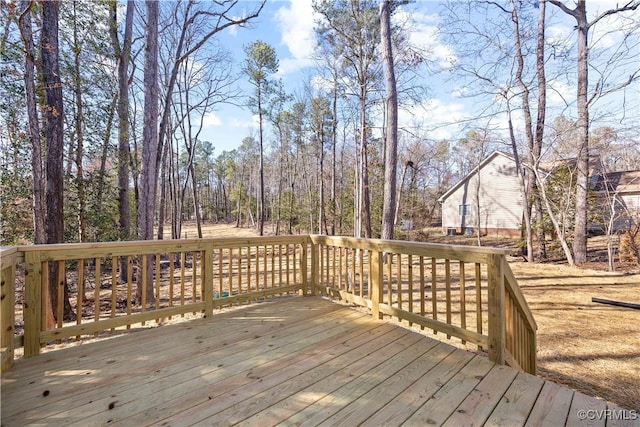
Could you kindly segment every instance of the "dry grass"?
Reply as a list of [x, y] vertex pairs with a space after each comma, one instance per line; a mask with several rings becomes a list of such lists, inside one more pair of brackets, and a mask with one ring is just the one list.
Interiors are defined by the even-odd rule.
[[510, 264], [538, 323], [538, 358], [539, 376], [578, 390], [586, 394], [602, 398], [628, 409], [640, 411], [640, 311], [590, 302], [592, 297], [622, 301], [640, 303], [640, 274], [609, 273], [595, 270], [571, 268], [565, 265], [531, 264], [518, 262]]

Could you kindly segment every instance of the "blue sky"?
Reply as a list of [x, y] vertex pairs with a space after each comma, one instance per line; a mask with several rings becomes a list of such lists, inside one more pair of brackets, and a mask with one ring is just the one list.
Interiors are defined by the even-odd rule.
[[[269, 0], [259, 17], [253, 21], [250, 28], [235, 28], [220, 34], [219, 40], [233, 55], [238, 73], [245, 56], [243, 47], [258, 39], [274, 46], [280, 63], [279, 72], [275, 77], [282, 79], [286, 90], [290, 93], [299, 90], [312, 71], [313, 62], [310, 58], [313, 50], [314, 40], [314, 17], [310, 0]], [[463, 136], [465, 129], [461, 124], [451, 124], [474, 115], [474, 102], [459, 95], [466, 89], [446, 81], [437, 76], [428, 75], [425, 80], [431, 91], [431, 97], [400, 119], [401, 124], [428, 122], [430, 126], [429, 137], [433, 139], [456, 139]], [[202, 138], [213, 143], [216, 155], [223, 151], [237, 148], [244, 137], [257, 134], [257, 125], [248, 108], [222, 105], [206, 116]], [[419, 0], [409, 5], [404, 13], [410, 18], [415, 29], [410, 38], [411, 43], [429, 47], [433, 63], [443, 63], [455, 57], [455, 49], [445, 44], [437, 33], [439, 2]], [[572, 117], [572, 104], [575, 98], [574, 82], [569, 78], [555, 80], [553, 90], [549, 91], [550, 108], [556, 108], [547, 117], [553, 117], [561, 111]], [[575, 40], [575, 19], [565, 16], [549, 3], [547, 10], [554, 14], [546, 34], [562, 44]], [[601, 45], [615, 46], [619, 40], [618, 35], [606, 33], [607, 28], [616, 27], [618, 20], [598, 24], [591, 36]], [[631, 102], [638, 108], [627, 109], [627, 120], [635, 118], [636, 123], [640, 123], [640, 82], [625, 92], [627, 105]], [[588, 0], [587, 8], [592, 14], [615, 6], [616, 2], [608, 0]], [[243, 90], [250, 91], [245, 77], [241, 76], [240, 83]], [[253, 1], [241, 2], [249, 10], [257, 4]], [[628, 65], [638, 69], [637, 58]], [[566, 1], [571, 8], [574, 2]], [[607, 102], [619, 102], [610, 98]], [[638, 43], [638, 33], [634, 39]], [[624, 74], [633, 70], [623, 70]], [[497, 117], [498, 122], [505, 117]]]

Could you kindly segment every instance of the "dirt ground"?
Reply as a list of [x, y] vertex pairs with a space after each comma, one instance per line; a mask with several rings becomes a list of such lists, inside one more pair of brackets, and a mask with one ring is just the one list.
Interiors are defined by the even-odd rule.
[[612, 306], [591, 302], [593, 297], [640, 304], [640, 274], [610, 273], [588, 269], [571, 268], [565, 265], [543, 264], [531, 264], [523, 262], [513, 262], [511, 267], [528, 302], [538, 325], [538, 375], [590, 395], [602, 398], [627, 409], [640, 411], [640, 310]]

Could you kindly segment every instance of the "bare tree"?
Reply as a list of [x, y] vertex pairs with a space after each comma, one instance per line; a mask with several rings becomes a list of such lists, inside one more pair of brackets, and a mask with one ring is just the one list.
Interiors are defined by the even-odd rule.
[[[47, 243], [64, 243], [64, 187], [63, 176], [64, 145], [63, 122], [64, 118], [62, 88], [62, 84], [60, 76], [58, 34], [59, 3], [54, 1], [45, 1], [42, 5], [42, 32], [40, 42], [45, 93], [45, 103], [43, 107], [45, 124], [45, 135], [47, 151], [46, 174], [46, 200], [47, 208], [46, 227]], [[59, 263], [51, 263], [49, 288], [50, 298], [54, 316], [57, 316], [58, 298], [58, 286], [62, 285], [64, 289], [63, 299], [64, 318], [68, 320], [74, 319], [75, 315], [70, 303], [66, 281], [59, 283]], [[59, 322], [63, 319], [55, 318]]]
[[[117, 17], [117, 1], [112, 1], [110, 5], [111, 9], [111, 23], [110, 30], [113, 48], [117, 62], [118, 88], [118, 103], [117, 107], [118, 123], [118, 153], [117, 157], [118, 173], [118, 200], [119, 222], [119, 239], [128, 241], [131, 237], [129, 190], [129, 157], [130, 153], [129, 140], [129, 68], [131, 52], [133, 26], [134, 0], [128, 0], [126, 9], [125, 28], [122, 47], [119, 40]], [[122, 268], [122, 275], [126, 270]]]
[[25, 54], [24, 63], [25, 98], [28, 121], [28, 137], [31, 143], [32, 155], [31, 161], [33, 178], [33, 200], [34, 240], [34, 244], [43, 244], [47, 241], [45, 228], [46, 214], [45, 187], [42, 145], [36, 95], [35, 74], [35, 50], [31, 25], [31, 9], [34, 3], [30, 0], [22, 0], [19, 22], [20, 33], [23, 41]]
[[[640, 6], [640, 1], [628, 1], [620, 7], [605, 11], [589, 22], [587, 17], [586, 0], [577, 0], [575, 8], [571, 9], [559, 0], [547, 0], [552, 4], [556, 6], [576, 20], [577, 40], [577, 128], [579, 135], [579, 140], [576, 148], [578, 173], [576, 191], [576, 203], [574, 227], [573, 246], [574, 259], [576, 263], [583, 263], [587, 261], [587, 222], [589, 178], [589, 105], [604, 88], [598, 87], [593, 95], [589, 100], [589, 79], [588, 75], [589, 63], [589, 30], [597, 23], [607, 16], [623, 12], [634, 11]], [[629, 84], [640, 76], [640, 70], [636, 70], [625, 83]]]
[[[158, 111], [159, 88], [158, 79], [158, 29], [159, 3], [153, 0], [146, 0], [146, 23], [144, 78], [144, 114], [143, 141], [140, 180], [140, 187], [138, 207], [138, 239], [143, 240], [152, 240], [155, 208], [157, 167], [158, 161], [158, 129], [157, 125], [159, 116]], [[143, 286], [146, 286], [147, 301], [153, 301], [153, 256], [148, 256], [147, 260], [146, 283], [140, 277], [137, 282], [138, 290], [138, 300], [142, 302]]]
[[382, 52], [385, 75], [386, 97], [386, 111], [385, 144], [385, 168], [383, 200], [382, 239], [394, 239], [394, 210], [396, 202], [397, 160], [398, 134], [398, 101], [393, 56], [390, 18], [391, 14], [389, 0], [380, 0], [380, 15]]

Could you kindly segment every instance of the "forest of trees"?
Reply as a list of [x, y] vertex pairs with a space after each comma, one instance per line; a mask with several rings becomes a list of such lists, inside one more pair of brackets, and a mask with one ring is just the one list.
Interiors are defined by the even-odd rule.
[[[438, 61], [428, 47], [413, 44], [404, 1], [368, 0], [313, 0], [313, 8], [317, 15], [314, 76], [296, 88], [286, 88], [277, 77], [279, 62], [274, 48], [257, 37], [245, 50], [245, 57], [235, 59], [215, 38], [223, 31], [251, 31], [251, 24], [264, 10], [265, 2], [217, 1], [64, 1], [2, 0], [0, 128], [0, 244], [102, 241], [183, 237], [183, 222], [194, 220], [200, 237], [204, 221], [223, 221], [278, 234], [305, 232], [391, 238], [402, 220], [410, 220], [416, 228], [439, 223], [438, 197], [496, 148], [517, 158], [528, 203], [525, 238], [531, 261], [534, 241], [550, 231], [534, 174], [524, 170], [543, 161], [576, 158], [569, 255], [578, 263], [586, 261], [589, 155], [599, 153], [608, 171], [640, 169], [640, 124], [638, 120], [640, 72], [640, 1], [626, 1], [589, 19], [586, 2], [500, 0], [442, 3], [440, 37], [456, 50], [450, 64]], [[429, 123], [398, 125], [399, 118], [426, 102], [430, 75], [456, 81], [476, 107], [475, 116], [458, 123], [464, 132], [452, 140], [434, 138]], [[247, 135], [235, 150], [219, 152], [216, 141], [203, 139], [204, 117], [223, 103], [241, 105], [259, 118], [259, 132]], [[571, 39], [559, 39], [549, 30], [568, 14], [576, 27]], [[565, 109], [548, 111], [549, 100], [563, 97], [557, 87], [573, 87], [574, 99], [564, 99]], [[251, 93], [238, 91], [240, 80], [250, 84]], [[602, 40], [615, 36], [616, 43], [611, 47]], [[614, 97], [627, 99], [621, 104], [610, 103]], [[536, 256], [545, 257], [542, 244]]]

